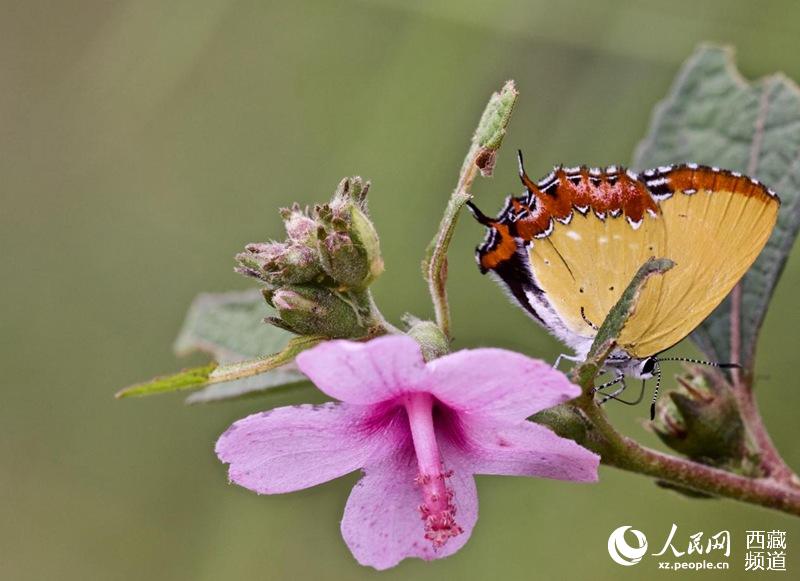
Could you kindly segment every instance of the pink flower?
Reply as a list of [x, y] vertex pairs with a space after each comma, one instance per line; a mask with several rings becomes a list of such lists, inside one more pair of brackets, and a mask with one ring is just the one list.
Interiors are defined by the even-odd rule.
[[349, 496], [341, 526], [344, 539], [359, 563], [381, 569], [390, 568], [406, 557], [433, 559], [448, 556], [465, 544], [477, 520], [477, 496], [473, 474], [493, 474], [533, 476], [585, 482], [596, 481], [599, 458], [595, 454], [537, 424], [526, 421], [528, 416], [577, 396], [580, 390], [546, 363], [500, 349], [463, 350], [426, 363], [415, 340], [405, 336], [387, 336], [364, 343], [331, 340], [297, 356], [297, 365], [324, 393], [343, 402], [316, 406], [285, 407], [252, 415], [233, 424], [218, 440], [215, 451], [222, 461], [230, 464], [229, 479], [260, 494], [284, 493], [313, 486], [362, 468], [365, 474]]

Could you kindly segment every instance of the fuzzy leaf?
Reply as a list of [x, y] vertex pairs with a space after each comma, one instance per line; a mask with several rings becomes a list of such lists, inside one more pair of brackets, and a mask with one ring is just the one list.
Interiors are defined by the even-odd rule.
[[298, 336], [289, 341], [285, 348], [279, 352], [265, 357], [222, 365], [213, 370], [209, 377], [210, 384], [234, 381], [259, 375], [276, 370], [293, 362], [296, 356], [303, 351], [312, 347], [323, 341], [326, 337], [316, 336]]
[[499, 92], [493, 93], [479, 122], [473, 141], [474, 145], [494, 150], [499, 149], [506, 132], [506, 128], [509, 122], [513, 108], [519, 93], [513, 81], [508, 81]]
[[446, 279], [446, 253], [453, 235], [461, 209], [472, 198], [469, 189], [477, 170], [483, 178], [492, 176], [498, 150], [501, 146], [519, 93], [513, 80], [508, 80], [499, 91], [492, 94], [482, 114], [471, 140], [469, 149], [462, 164], [457, 186], [450, 198], [436, 234], [427, 247], [422, 264], [423, 277], [431, 284], [440, 284], [444, 289], [444, 281], [433, 280], [440, 275]]
[[259, 291], [250, 291], [240, 292], [235, 291], [220, 293], [202, 293], [195, 298], [190, 307], [182, 328], [173, 346], [178, 355], [184, 355], [196, 351], [201, 351], [209, 354], [220, 363], [224, 364], [262, 356], [282, 351], [295, 335], [282, 329], [264, 323], [263, 318], [276, 312], [268, 306]]
[[116, 393], [115, 397], [119, 399], [129, 397], [140, 397], [159, 393], [163, 393], [197, 388], [208, 383], [210, 375], [217, 366], [215, 362], [205, 366], [188, 369], [182, 371], [174, 374], [157, 377], [149, 381], [134, 385], [123, 389]]
[[587, 361], [603, 358], [612, 350], [628, 319], [635, 311], [638, 298], [650, 276], [663, 274], [674, 266], [674, 262], [664, 258], [651, 258], [640, 267], [616, 304], [612, 307], [598, 331], [587, 357]]
[[[635, 311], [639, 296], [651, 276], [663, 274], [674, 266], [674, 261], [662, 258], [650, 258], [637, 271], [617, 302], [611, 309], [600, 327], [585, 361], [572, 370], [571, 377], [574, 382], [583, 386], [584, 396], [593, 397], [594, 380], [602, 368], [604, 361], [612, 352], [627, 321]], [[535, 414], [530, 420], [547, 426], [561, 436], [575, 441], [592, 449], [590, 434], [584, 418], [569, 402]]]
[[301, 384], [310, 385], [307, 378], [295, 370], [284, 368], [280, 368], [247, 378], [223, 383], [210, 385], [188, 396], [185, 401], [187, 404], [210, 403], [261, 395], [268, 391], [272, 392], [285, 391], [281, 388], [291, 388], [300, 387]]
[[298, 337], [286, 331], [264, 323], [263, 317], [273, 312], [258, 292], [205, 293], [198, 296], [191, 305], [182, 329], [175, 343], [175, 350], [180, 356], [198, 350], [208, 353], [220, 362], [184, 371], [125, 388], [115, 395], [119, 398], [204, 388], [186, 398], [187, 403], [200, 403], [245, 397], [280, 388], [304, 384], [308, 380], [291, 365], [297, 354], [321, 341], [320, 337]]
[[[741, 350], [738, 359], [745, 367], [752, 368], [756, 342], [771, 297], [800, 227], [800, 92], [796, 84], [782, 75], [776, 74], [751, 83], [742, 78], [736, 69], [731, 49], [702, 45], [680, 71], [668, 97], [656, 108], [649, 133], [639, 146], [635, 157], [634, 166], [641, 169], [674, 163], [693, 162], [726, 168], [757, 178], [778, 193], [782, 203], [777, 226], [765, 249], [742, 281]], [[729, 296], [691, 336], [710, 359], [717, 361], [731, 361], [731, 300]]]
[[217, 401], [245, 396], [292, 384], [304, 383], [308, 380], [290, 365], [299, 353], [323, 341], [325, 337], [294, 337], [280, 352], [264, 357], [231, 363], [219, 366], [215, 363], [183, 371], [173, 375], [158, 377], [150, 381], [128, 387], [117, 393], [116, 397], [142, 396], [226, 384], [228, 388], [204, 391], [202, 395], [188, 399], [186, 403], [195, 403], [203, 401]]

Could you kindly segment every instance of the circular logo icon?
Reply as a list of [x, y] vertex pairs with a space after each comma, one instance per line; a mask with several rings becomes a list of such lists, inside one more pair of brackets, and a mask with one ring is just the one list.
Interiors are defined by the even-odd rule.
[[[624, 525], [614, 530], [609, 537], [608, 542], [608, 552], [613, 561], [624, 566], [631, 566], [639, 563], [647, 551], [648, 547], [646, 536], [640, 531], [633, 529], [628, 525]], [[630, 531], [637, 541], [631, 546], [625, 538], [625, 532]]]

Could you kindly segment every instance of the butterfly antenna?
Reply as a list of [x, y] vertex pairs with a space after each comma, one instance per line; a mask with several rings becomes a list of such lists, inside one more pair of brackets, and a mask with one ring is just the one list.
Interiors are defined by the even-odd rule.
[[491, 226], [494, 221], [482, 212], [478, 208], [473, 202], [467, 200], [466, 204], [475, 219], [481, 224], [485, 226]]
[[725, 369], [735, 368], [742, 369], [741, 365], [734, 363], [722, 363], [700, 360], [683, 357], [671, 357], [667, 358], [659, 358], [655, 360], [658, 362], [673, 361], [704, 365]]
[[526, 188], [530, 192], [539, 192], [537, 185], [531, 181], [525, 170], [522, 151], [518, 149], [517, 153], [518, 161], [518, 166], [519, 176], [522, 183]]
[[639, 394], [635, 400], [630, 401], [621, 399], [618, 393], [610, 393], [600, 392], [604, 397], [600, 402], [601, 405], [610, 399], [626, 405], [633, 406], [638, 405], [642, 401], [644, 394], [645, 385], [645, 381], [643, 379], [641, 389]]
[[650, 412], [650, 416], [651, 422], [655, 417], [655, 409], [656, 403], [659, 393], [661, 378], [662, 375], [660, 365], [656, 361], [655, 368], [656, 384], [651, 405]]

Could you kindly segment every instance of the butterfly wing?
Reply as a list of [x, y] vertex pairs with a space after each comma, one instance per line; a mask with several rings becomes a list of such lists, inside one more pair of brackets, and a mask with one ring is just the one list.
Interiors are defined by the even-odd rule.
[[680, 166], [648, 170], [642, 177], [611, 166], [604, 171], [583, 168], [557, 169], [535, 185], [522, 173], [529, 195], [510, 199], [498, 219], [485, 221], [491, 230], [477, 254], [482, 269], [495, 272], [525, 309], [559, 338], [584, 356], [597, 330], [638, 269], [651, 256], [671, 258], [677, 265], [663, 276], [650, 279], [620, 337], [620, 346], [633, 357], [646, 357], [670, 347], [687, 335], [720, 303], [746, 271], [766, 243], [776, 219], [779, 202], [764, 186], [743, 176], [706, 167]]
[[629, 320], [620, 337], [620, 345], [635, 357], [647, 357], [671, 347], [689, 334], [720, 304], [751, 266], [767, 242], [776, 222], [780, 204], [776, 195], [757, 181], [735, 173], [705, 167], [679, 166], [646, 178], [659, 202], [665, 229], [664, 248], [657, 254], [674, 260], [676, 266], [663, 276], [661, 286], [645, 287], [636, 312]]

